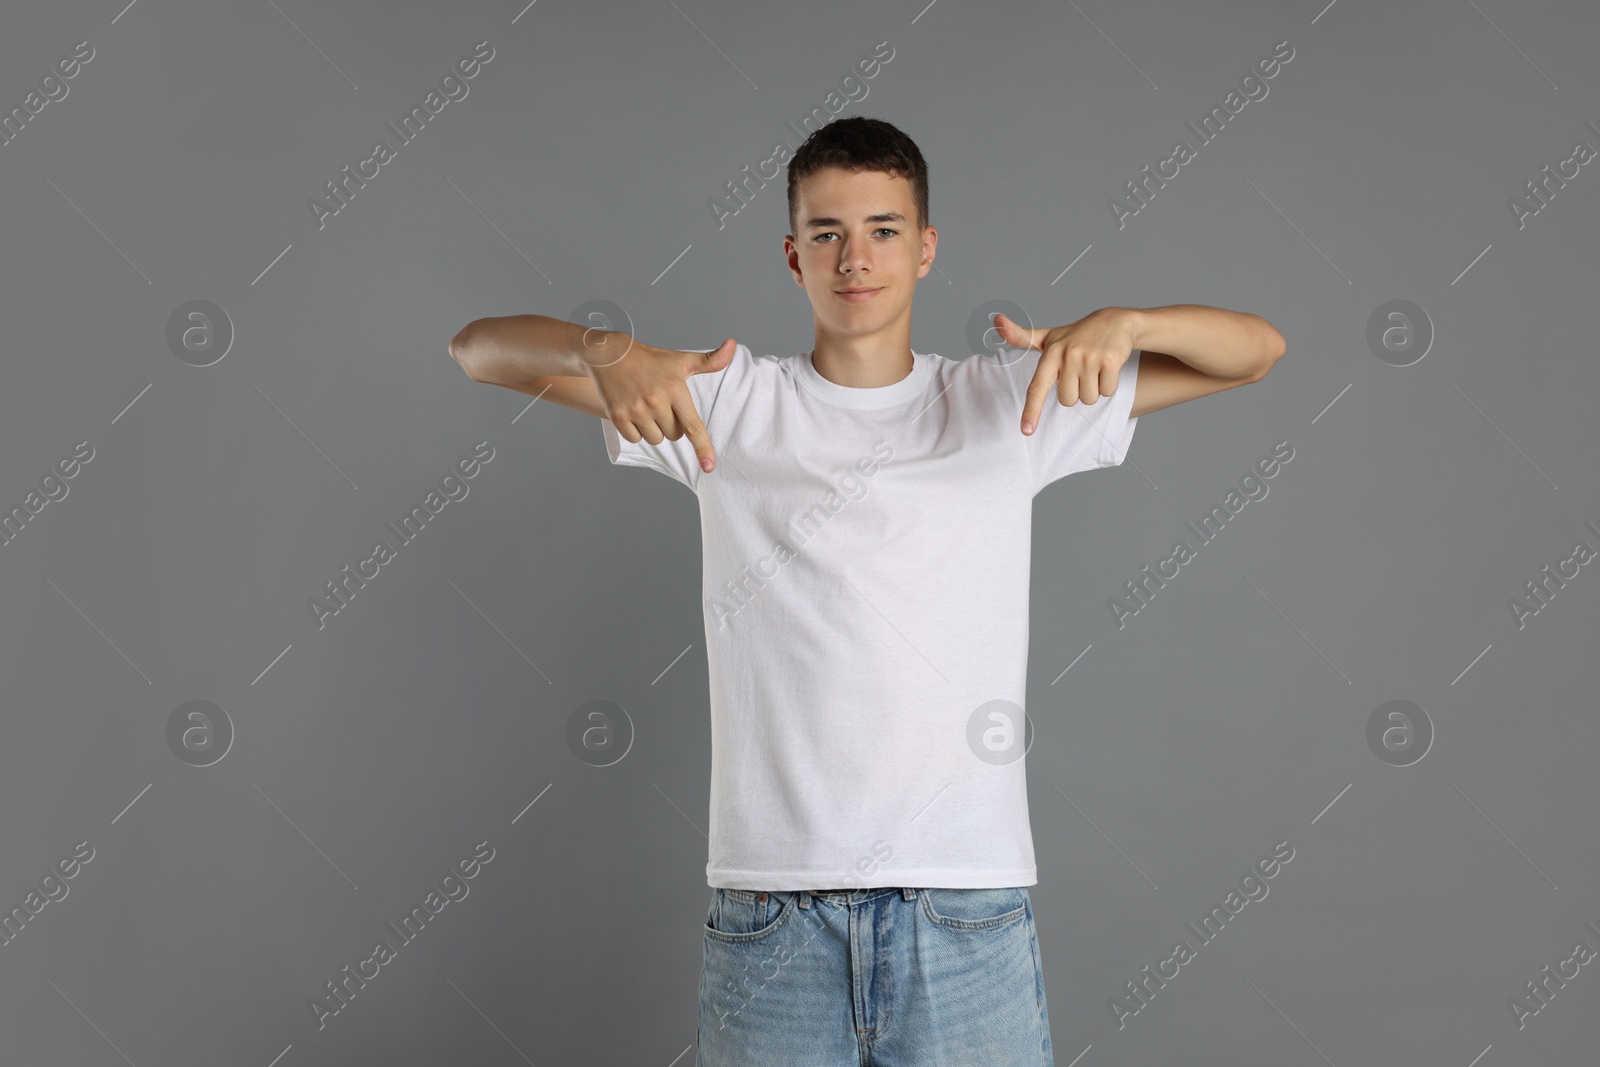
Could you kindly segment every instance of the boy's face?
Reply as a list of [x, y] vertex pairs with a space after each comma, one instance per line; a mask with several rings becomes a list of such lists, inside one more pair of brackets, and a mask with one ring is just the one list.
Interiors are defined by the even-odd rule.
[[[916, 279], [924, 277], [932, 267], [938, 232], [930, 226], [919, 231], [911, 185], [906, 179], [875, 171], [847, 171], [829, 166], [801, 180], [797, 193], [797, 234], [785, 235], [785, 254], [794, 279], [807, 290], [818, 325], [837, 335], [862, 336], [880, 332], [908, 318]], [[853, 296], [844, 290], [869, 288], [877, 292]]]

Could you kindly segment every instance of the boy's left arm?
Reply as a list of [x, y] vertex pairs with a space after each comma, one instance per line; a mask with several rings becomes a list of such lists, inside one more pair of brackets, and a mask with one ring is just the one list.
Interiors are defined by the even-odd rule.
[[1174, 305], [1147, 309], [1104, 307], [1073, 323], [1055, 328], [1026, 328], [999, 314], [995, 321], [1003, 340], [1014, 347], [1039, 350], [1041, 357], [1024, 406], [1021, 431], [1031, 435], [1046, 397], [1053, 390], [1062, 404], [1070, 406], [1081, 399], [1092, 404], [1115, 389], [1121, 367], [1136, 349], [1142, 352], [1130, 418], [1243, 384], [1261, 381], [1286, 349], [1284, 337], [1260, 316], [1201, 305]]

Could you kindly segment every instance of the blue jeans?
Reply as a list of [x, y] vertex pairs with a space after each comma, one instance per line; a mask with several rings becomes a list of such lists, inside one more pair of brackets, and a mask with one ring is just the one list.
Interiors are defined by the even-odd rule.
[[880, 888], [832, 891], [750, 891], [714, 887], [705, 929], [695, 1067], [1054, 1067], [1039, 947], [1027, 887], [978, 889]]

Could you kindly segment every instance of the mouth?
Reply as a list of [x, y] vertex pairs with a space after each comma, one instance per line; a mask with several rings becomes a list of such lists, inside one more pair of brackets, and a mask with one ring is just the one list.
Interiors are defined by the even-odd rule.
[[857, 303], [869, 300], [882, 291], [882, 287], [854, 287], [835, 291], [835, 293], [848, 302]]

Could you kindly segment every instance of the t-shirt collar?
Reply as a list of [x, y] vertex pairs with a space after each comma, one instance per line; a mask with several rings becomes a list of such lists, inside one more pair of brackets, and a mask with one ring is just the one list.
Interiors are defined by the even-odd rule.
[[930, 356], [912, 351], [913, 367], [909, 374], [897, 382], [879, 387], [855, 387], [838, 384], [823, 377], [815, 368], [810, 350], [795, 357], [798, 378], [805, 388], [820, 399], [836, 405], [854, 408], [875, 408], [906, 401], [921, 393], [931, 374]]

